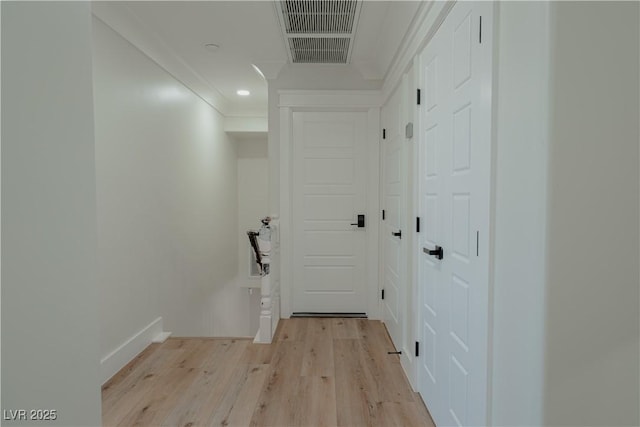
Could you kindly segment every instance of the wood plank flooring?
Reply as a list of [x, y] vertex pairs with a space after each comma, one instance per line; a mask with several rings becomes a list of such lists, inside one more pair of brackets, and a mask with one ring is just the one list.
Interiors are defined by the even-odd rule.
[[382, 323], [365, 319], [298, 318], [281, 320], [273, 345], [254, 344], [248, 339], [171, 338], [162, 344], [153, 344], [104, 385], [102, 390], [103, 412], [103, 426], [170, 426], [174, 427], [219, 426], [403, 426], [435, 426], [419, 396], [411, 390], [402, 370], [398, 356], [386, 354], [394, 349]]

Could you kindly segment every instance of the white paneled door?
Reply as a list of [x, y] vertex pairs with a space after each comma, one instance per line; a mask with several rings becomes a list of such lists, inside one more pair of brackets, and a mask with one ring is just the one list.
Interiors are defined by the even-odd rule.
[[[406, 230], [404, 230], [404, 209], [403, 168], [402, 164], [404, 143], [403, 108], [403, 86], [400, 86], [391, 97], [381, 112], [382, 120], [382, 125], [385, 130], [385, 135], [381, 143], [382, 175], [382, 205], [385, 213], [381, 223], [382, 261], [382, 270], [384, 297], [382, 301], [384, 322], [395, 346], [399, 351], [402, 347], [403, 323], [403, 317], [406, 305], [405, 299], [406, 291], [404, 272], [406, 257], [403, 252], [403, 244], [406, 240]], [[405, 241], [401, 240], [403, 231], [405, 235]]]
[[419, 110], [420, 119], [418, 184], [419, 188], [419, 213], [425, 226], [418, 242], [419, 333], [422, 349], [418, 366], [418, 387], [437, 425], [487, 425], [488, 306], [489, 260], [491, 128], [491, 39], [492, 7], [490, 3], [458, 2], [453, 7], [446, 19], [421, 55], [420, 85], [424, 93], [424, 101]]
[[367, 167], [365, 148], [367, 114], [362, 112], [293, 112], [293, 171], [292, 215], [293, 237], [293, 312], [348, 313], [367, 313], [367, 298], [365, 278], [366, 256], [366, 233], [372, 218], [364, 217], [364, 227], [358, 227], [358, 215], [366, 215], [366, 187]]

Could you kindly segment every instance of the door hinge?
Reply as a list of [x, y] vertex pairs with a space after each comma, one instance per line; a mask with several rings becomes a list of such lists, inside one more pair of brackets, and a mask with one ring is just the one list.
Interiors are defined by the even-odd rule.
[[416, 232], [420, 233], [420, 217], [416, 217]]
[[421, 103], [421, 90], [419, 89], [417, 89], [417, 105], [420, 105]]
[[415, 356], [418, 357], [419, 357], [419, 343], [417, 340], [415, 343]]
[[479, 44], [483, 43], [482, 42], [482, 16], [480, 16], [479, 19]]
[[385, 139], [386, 139], [386, 129], [383, 129], [382, 132], [382, 138]]
[[381, 291], [381, 299], [384, 300], [385, 296], [385, 291], [383, 288]]

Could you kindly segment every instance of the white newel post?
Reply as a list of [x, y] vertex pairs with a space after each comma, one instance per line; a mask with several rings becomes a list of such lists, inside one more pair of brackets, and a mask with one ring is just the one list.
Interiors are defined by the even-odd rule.
[[261, 309], [260, 314], [259, 329], [253, 343], [271, 343], [278, 324], [280, 314], [279, 303], [277, 270], [274, 279], [274, 272], [271, 267], [272, 259], [275, 254], [277, 263], [279, 241], [278, 234], [278, 218], [266, 217], [261, 220], [262, 224], [259, 232], [251, 231], [247, 232], [253, 248], [256, 254], [256, 260], [260, 268], [261, 278]]
[[260, 253], [261, 263], [261, 308], [259, 330], [254, 341], [256, 343], [271, 343], [274, 332], [273, 321], [274, 315], [279, 315], [274, 312], [271, 278], [272, 279], [271, 269], [272, 229], [270, 224], [271, 218], [267, 217], [262, 220], [262, 226], [257, 237], [257, 241]]
[[263, 224], [259, 234], [258, 241], [262, 257], [263, 271], [261, 279], [261, 304], [260, 327], [260, 342], [271, 342], [271, 324], [272, 310], [271, 287], [270, 261], [271, 249], [271, 231], [268, 224]]

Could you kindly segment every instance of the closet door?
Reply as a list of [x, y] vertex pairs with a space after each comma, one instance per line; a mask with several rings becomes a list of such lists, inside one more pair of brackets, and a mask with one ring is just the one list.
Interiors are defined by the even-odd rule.
[[385, 212], [384, 218], [381, 222], [382, 264], [383, 268], [382, 275], [383, 281], [384, 297], [382, 301], [384, 322], [397, 350], [402, 350], [402, 343], [404, 319], [406, 308], [406, 281], [405, 277], [406, 263], [405, 247], [408, 233], [404, 226], [406, 198], [404, 186], [406, 167], [402, 164], [406, 142], [403, 123], [404, 89], [402, 84], [389, 99], [381, 111], [382, 119], [382, 125], [385, 130], [385, 136], [381, 142], [382, 180], [382, 206]]
[[294, 112], [293, 117], [293, 188], [292, 209], [294, 269], [293, 274], [293, 312], [338, 313], [367, 313], [366, 254], [366, 235], [371, 218], [365, 218], [364, 224], [358, 224], [358, 215], [365, 215], [367, 211], [367, 189], [366, 132], [367, 114], [363, 112]]
[[490, 3], [465, 3], [456, 3], [435, 36], [423, 52], [421, 59], [421, 84], [425, 92], [425, 102], [420, 111], [420, 132], [419, 148], [421, 163], [419, 172], [420, 208], [426, 227], [419, 246], [420, 331], [425, 350], [419, 365], [419, 387], [437, 425], [486, 425], [487, 421], [488, 322], [489, 268], [491, 125], [491, 41], [492, 7]]
[[419, 323], [418, 334], [422, 349], [418, 362], [418, 388], [436, 424], [441, 425], [445, 417], [441, 414], [442, 400], [446, 390], [446, 382], [448, 375], [448, 365], [441, 363], [445, 358], [446, 339], [443, 321], [446, 317], [446, 306], [442, 302], [446, 299], [441, 260], [424, 252], [425, 248], [434, 249], [445, 244], [444, 190], [445, 156], [447, 142], [450, 138], [450, 128], [447, 124], [447, 101], [445, 88], [450, 85], [450, 67], [443, 46], [442, 28], [433, 38], [422, 54], [421, 59], [421, 86], [425, 99], [419, 110], [420, 124], [420, 133], [418, 142], [419, 162], [418, 175], [419, 213], [423, 227], [418, 239], [418, 263]]

